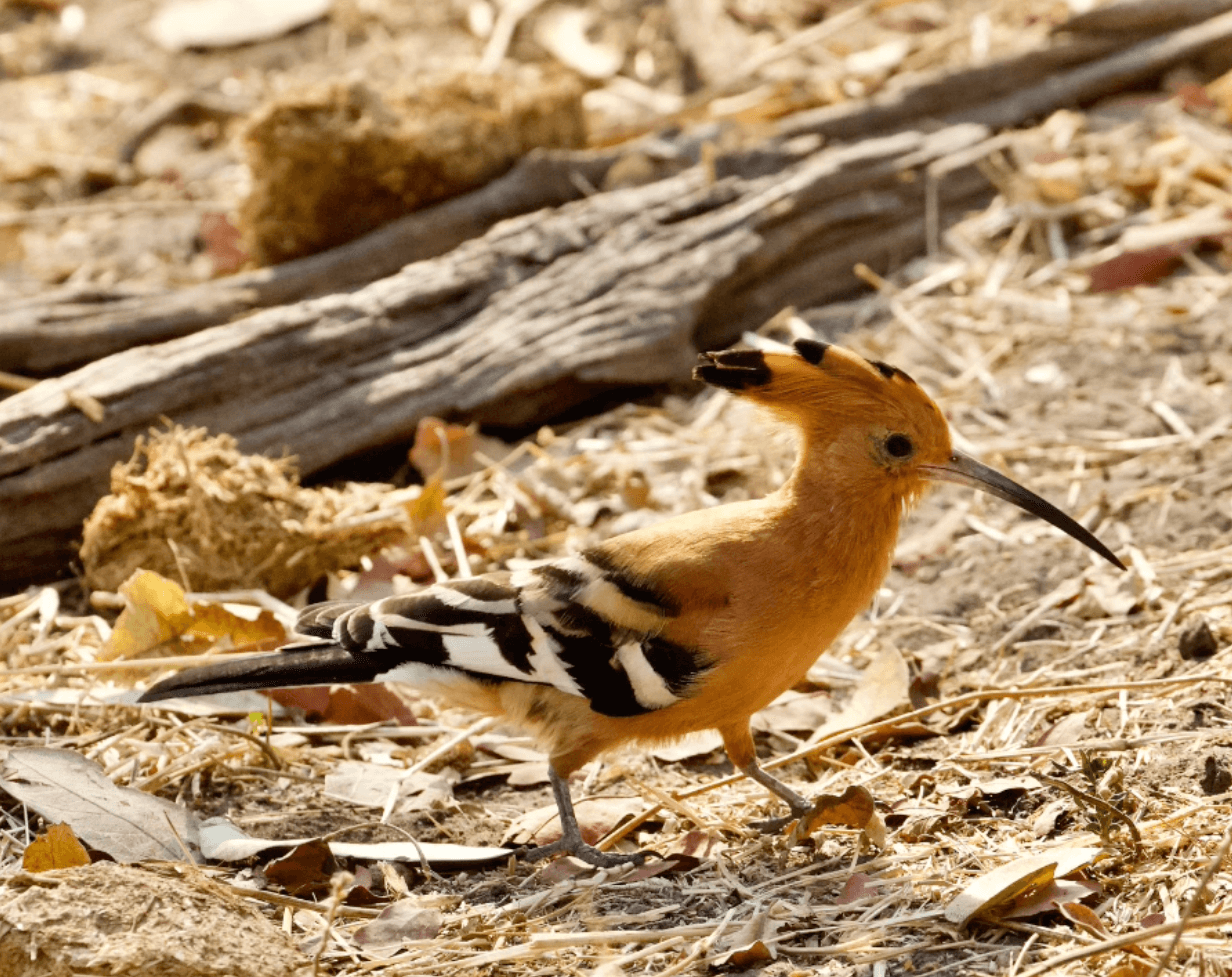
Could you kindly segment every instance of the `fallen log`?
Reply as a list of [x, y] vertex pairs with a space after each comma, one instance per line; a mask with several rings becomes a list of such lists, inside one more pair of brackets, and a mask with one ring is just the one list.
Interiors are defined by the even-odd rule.
[[[55, 292], [18, 302], [0, 314], [0, 370], [39, 375], [60, 371], [139, 344], [159, 342], [232, 320], [256, 310], [352, 288], [394, 273], [401, 265], [441, 255], [505, 219], [578, 200], [591, 187], [601, 186], [610, 168], [638, 143], [596, 151], [534, 152], [503, 177], [481, 189], [408, 216], [344, 246], [278, 266], [235, 275], [176, 292], [136, 295], [122, 288]], [[1136, 0], [1093, 11], [1062, 24], [1049, 47], [960, 71], [923, 77], [866, 99], [794, 114], [777, 125], [777, 134], [758, 150], [720, 158], [736, 172], [746, 172], [756, 154], [789, 161], [791, 140], [804, 134], [842, 141], [889, 134], [899, 129], [968, 122], [1012, 128], [1061, 108], [1081, 105], [1129, 83], [1143, 83], [1166, 69], [1232, 38], [1232, 0]], [[670, 140], [655, 137], [683, 162], [697, 162], [707, 132], [685, 132]]]
[[[106, 490], [110, 465], [130, 455], [134, 436], [165, 418], [234, 435], [245, 452], [294, 453], [307, 474], [370, 448], [410, 437], [423, 415], [456, 415], [508, 424], [535, 424], [603, 388], [660, 383], [687, 378], [697, 343], [726, 344], [784, 305], [816, 306], [853, 290], [852, 266], [890, 237], [910, 252], [921, 247], [927, 165], [986, 140], [988, 129], [969, 124], [926, 135], [910, 132], [816, 152], [771, 175], [719, 176], [703, 165], [644, 186], [596, 194], [559, 208], [506, 221], [445, 255], [414, 263], [362, 289], [281, 306], [165, 342], [119, 352], [0, 402], [0, 582], [28, 580], [59, 568], [92, 503]], [[948, 175], [937, 191], [942, 209], [969, 209], [987, 199], [991, 189], [971, 165]], [[72, 405], [92, 398], [106, 409], [102, 421], [92, 420]]]

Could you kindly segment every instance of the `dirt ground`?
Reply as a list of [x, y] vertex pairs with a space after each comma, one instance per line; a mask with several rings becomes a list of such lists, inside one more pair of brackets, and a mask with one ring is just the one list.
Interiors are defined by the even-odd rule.
[[[41, 818], [5, 797], [0, 832], [0, 970], [7, 974], [561, 974], [855, 974], [1100, 973], [1145, 977], [1167, 958], [1176, 974], [1232, 970], [1232, 710], [1232, 327], [1227, 228], [1190, 238], [1164, 273], [1097, 290], [1114, 230], [1176, 221], [1232, 202], [1232, 130], [1212, 109], [1191, 113], [1164, 91], [1051, 118], [989, 165], [1002, 194], [949, 232], [942, 252], [913, 261], [877, 291], [835, 310], [800, 310], [798, 325], [905, 369], [942, 404], [957, 444], [1068, 510], [1127, 562], [1122, 574], [1059, 532], [999, 502], [949, 485], [933, 491], [907, 520], [894, 566], [873, 606], [756, 725], [760, 755], [809, 797], [860, 785], [872, 795], [880, 830], [824, 826], [800, 840], [748, 826], [782, 812], [733, 768], [713, 742], [673, 752], [622, 752], [587, 767], [574, 796], [625, 797], [643, 814], [615, 844], [670, 856], [643, 873], [514, 863], [427, 874], [403, 862], [339, 860], [373, 898], [367, 902], [326, 871], [301, 893], [271, 880], [269, 857], [191, 866], [171, 858], [118, 859], [41, 873], [22, 863]], [[337, 2], [328, 18], [249, 47], [168, 54], [147, 36], [156, 3], [103, 1], [83, 6], [86, 27], [58, 4], [6, 2], [0, 9], [0, 301], [66, 285], [151, 289], [185, 285], [214, 276], [222, 251], [202, 236], [204, 215], [235, 217], [249, 182], [237, 136], [249, 114], [275, 93], [357, 73], [377, 89], [480, 60], [500, 9], [483, 2]], [[0, 721], [4, 747], [63, 747], [96, 761], [109, 779], [187, 806], [201, 819], [222, 815], [253, 837], [500, 845], [520, 817], [552, 802], [531, 743], [509, 729], [470, 731], [475, 718], [408, 696], [414, 719], [440, 736], [316, 733], [284, 714], [277, 770], [260, 748], [261, 706], [196, 717], [108, 700], [149, 680], [151, 669], [84, 673], [67, 666], [98, 662], [116, 613], [67, 585], [48, 614], [39, 589], [0, 598]], [[526, 440], [518, 466], [484, 468], [451, 482], [450, 510], [492, 567], [556, 554], [680, 511], [764, 493], [790, 471], [792, 440], [727, 393], [688, 388], [558, 426]], [[593, 141], [648, 127], [686, 107], [710, 69], [673, 34], [673, 3], [592, 2], [592, 38], [621, 53], [623, 85], [597, 80], [584, 102]], [[971, 57], [972, 30], [987, 31], [986, 58], [1032, 43], [1075, 4], [973, 0], [949, 4], [890, 3], [824, 52], [783, 63], [779, 80], [801, 107], [835, 97], [809, 70], [902, 35], [926, 38], [931, 65]], [[324, 786], [343, 761], [418, 767], [442, 738], [457, 744], [424, 766], [455, 781], [427, 808], [354, 804]], [[824, 1], [725, 4], [750, 56], [833, 13]], [[1091, 851], [1066, 878], [1031, 877], [1014, 904], [985, 887], [978, 919], [954, 921], [961, 893], [1020, 856]], [[530, 8], [507, 53], [528, 64], [549, 58]], [[392, 902], [418, 912], [386, 945], [364, 927]], [[1079, 164], [1069, 200], [1051, 199], [1054, 155]], [[331, 587], [377, 585], [381, 567], [332, 580]], [[885, 661], [902, 672], [877, 690], [861, 677]], [[834, 716], [855, 731], [827, 739]], [[1169, 923], [1190, 926], [1176, 949]]]

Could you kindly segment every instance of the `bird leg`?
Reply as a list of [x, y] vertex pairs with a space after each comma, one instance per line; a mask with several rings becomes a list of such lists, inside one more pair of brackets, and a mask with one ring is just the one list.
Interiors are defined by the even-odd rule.
[[726, 750], [733, 763], [743, 774], [764, 787], [786, 803], [790, 807], [791, 815], [762, 822], [755, 822], [751, 825], [765, 833], [777, 833], [792, 820], [802, 817], [813, 808], [808, 799], [797, 793], [784, 783], [762, 769], [757, 762], [754, 743], [747, 721], [719, 729]]
[[531, 849], [520, 856], [528, 862], [534, 862], [559, 854], [569, 854], [591, 865], [602, 868], [630, 864], [642, 864], [648, 856], [646, 852], [626, 854], [604, 852], [585, 842], [575, 814], [567, 779], [560, 776], [553, 767], [549, 766], [549, 776], [562, 828], [562, 835], [557, 841]]
[[754, 760], [740, 767], [742, 773], [764, 787], [787, 803], [794, 817], [801, 817], [812, 808], [812, 804], [804, 797], [797, 793], [784, 783], [762, 769]]
[[791, 815], [752, 823], [749, 825], [766, 834], [778, 834], [792, 821], [802, 817], [812, 809], [812, 804], [804, 797], [794, 791], [784, 783], [763, 770], [754, 760], [740, 767], [741, 772], [783, 800], [790, 807]]

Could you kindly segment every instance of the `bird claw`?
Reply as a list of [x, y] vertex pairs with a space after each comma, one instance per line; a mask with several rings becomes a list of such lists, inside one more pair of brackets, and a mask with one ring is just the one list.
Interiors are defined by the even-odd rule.
[[812, 804], [805, 802], [801, 805], [795, 804], [790, 805], [791, 813], [787, 815], [762, 821], [750, 822], [748, 826], [764, 834], [779, 834], [788, 826], [809, 814], [813, 808]]
[[528, 863], [532, 863], [561, 854], [570, 855], [594, 867], [607, 868], [631, 864], [638, 866], [642, 865], [648, 857], [657, 853], [650, 851], [641, 851], [633, 853], [618, 853], [604, 852], [588, 844], [563, 838], [555, 842], [533, 848], [518, 850], [517, 855]]
[[794, 814], [761, 821], [749, 822], [749, 826], [763, 834], [771, 835], [780, 833], [791, 823], [797, 818]]

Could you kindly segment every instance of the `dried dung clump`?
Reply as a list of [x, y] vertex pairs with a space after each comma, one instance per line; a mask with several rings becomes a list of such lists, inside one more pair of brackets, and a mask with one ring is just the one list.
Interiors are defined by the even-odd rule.
[[132, 867], [103, 861], [82, 867], [10, 878], [0, 901], [0, 972], [9, 977], [60, 977], [121, 974], [134, 977], [280, 977], [306, 972], [306, 959], [273, 924], [221, 886], [170, 878]]
[[474, 189], [504, 172], [521, 156], [535, 148], [578, 148], [586, 142], [581, 83], [564, 72], [525, 68], [512, 75], [465, 74], [444, 83], [425, 84], [407, 92], [382, 95], [360, 83], [331, 82], [275, 101], [256, 114], [243, 138], [254, 187], [241, 209], [240, 220], [248, 252], [263, 266], [321, 251], [357, 238], [384, 223], [432, 203]]
[[356, 564], [364, 556], [405, 537], [406, 514], [394, 504], [387, 486], [350, 484], [343, 489], [301, 487], [292, 458], [273, 459], [240, 453], [234, 437], [174, 426], [137, 439], [132, 459], [112, 469], [111, 494], [101, 499], [85, 523], [81, 556], [90, 588], [113, 591], [137, 569], [152, 570], [200, 591], [258, 588], [285, 598], [312, 584], [321, 574]]

